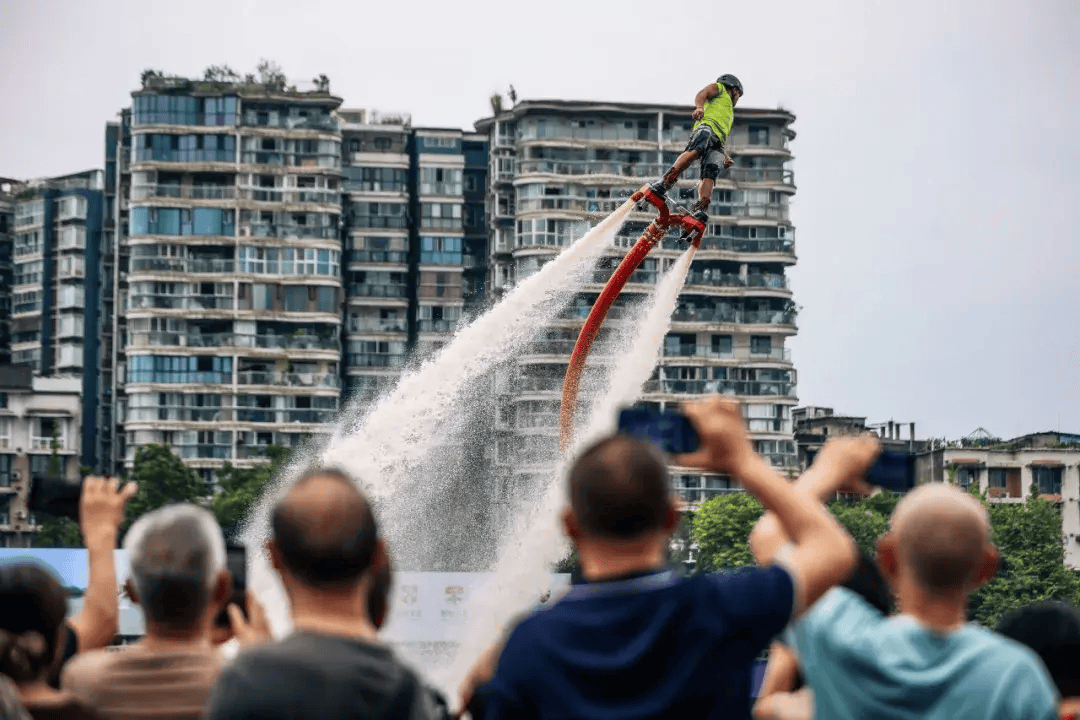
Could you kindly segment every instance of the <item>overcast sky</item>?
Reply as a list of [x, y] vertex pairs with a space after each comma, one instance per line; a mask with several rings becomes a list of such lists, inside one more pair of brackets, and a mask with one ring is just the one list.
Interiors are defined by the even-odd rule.
[[490, 112], [488, 97], [513, 83], [521, 99], [551, 98], [688, 103], [699, 88], [723, 72], [736, 73], [745, 85], [745, 106], [788, 108], [797, 114], [794, 168], [798, 190], [792, 205], [799, 262], [791, 273], [800, 313], [798, 337], [792, 341], [802, 404], [833, 406], [838, 412], [917, 423], [918, 435], [960, 437], [982, 426], [1003, 437], [1053, 428], [1080, 433], [1080, 137], [1076, 128], [1080, 115], [1080, 5], [1074, 0], [990, 0], [881, 2], [876, 0], [774, 0], [770, 2], [485, 2], [151, 1], [0, 0], [0, 176], [25, 178], [66, 173], [103, 165], [103, 125], [129, 102], [144, 67], [197, 77], [211, 63], [251, 72], [261, 57], [275, 59], [294, 81], [325, 73], [346, 106], [409, 111], [417, 125], [467, 127]]

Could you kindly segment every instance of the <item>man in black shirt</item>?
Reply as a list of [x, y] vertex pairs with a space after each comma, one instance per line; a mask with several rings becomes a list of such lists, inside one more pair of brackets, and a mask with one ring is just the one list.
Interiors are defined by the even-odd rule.
[[294, 632], [283, 640], [242, 653], [221, 675], [204, 720], [285, 719], [318, 718], [328, 720], [400, 718], [406, 720], [440, 717], [443, 711], [415, 673], [398, 660], [387, 646], [381, 643], [367, 608], [370, 588], [387, 562], [386, 547], [378, 535], [373, 513], [365, 497], [344, 473], [322, 468], [300, 479], [272, 511], [272, 536], [267, 545], [273, 567], [278, 571], [290, 602]]

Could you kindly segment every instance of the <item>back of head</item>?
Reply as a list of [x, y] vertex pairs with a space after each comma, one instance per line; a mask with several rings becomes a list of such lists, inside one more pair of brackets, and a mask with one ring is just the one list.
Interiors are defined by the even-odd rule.
[[1049, 672], [1063, 698], [1080, 698], [1080, 665], [1077, 660], [1080, 656], [1080, 611], [1076, 607], [1054, 602], [1043, 602], [1025, 606], [1004, 617], [997, 628], [998, 632], [1029, 647], [1039, 656]]
[[131, 527], [125, 537], [123, 545], [129, 556], [132, 580], [148, 622], [179, 630], [191, 629], [205, 616], [212, 597], [214, 584], [225, 565], [225, 543], [220, 527], [211, 513], [200, 507], [189, 504], [177, 504], [164, 507], [140, 517]]
[[916, 582], [931, 594], [950, 595], [973, 590], [972, 582], [988, 552], [991, 548], [989, 520], [985, 510], [977, 500], [954, 486], [942, 483], [934, 483], [918, 487], [907, 495], [897, 504], [891, 519], [890, 532], [895, 538], [900, 562], [907, 566]]
[[0, 672], [18, 683], [33, 681], [46, 675], [56, 659], [60, 633], [67, 611], [67, 593], [52, 573], [40, 566], [32, 563], [10, 563], [0, 565]]
[[616, 435], [598, 442], [587, 449], [577, 459], [569, 471], [569, 490], [571, 509], [582, 528], [589, 536], [614, 539], [634, 539], [664, 527], [671, 507], [669, 480], [665, 458], [652, 445], [627, 435]]
[[328, 590], [348, 589], [356, 586], [367, 569], [372, 565], [378, 540], [376, 521], [370, 506], [363, 494], [345, 473], [334, 469], [321, 469], [303, 476], [274, 508], [271, 521], [273, 543], [286, 570], [306, 587]]

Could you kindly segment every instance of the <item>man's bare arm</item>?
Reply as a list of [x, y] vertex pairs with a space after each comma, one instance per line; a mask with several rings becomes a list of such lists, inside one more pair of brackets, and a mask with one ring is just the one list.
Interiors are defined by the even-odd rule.
[[695, 97], [695, 109], [692, 114], [693, 120], [700, 120], [704, 112], [704, 106], [707, 101], [718, 96], [719, 92], [717, 85], [714, 83], [707, 86], [697, 93]]
[[116, 478], [87, 477], [84, 482], [80, 502], [80, 526], [88, 556], [89, 574], [82, 610], [69, 622], [77, 637], [79, 652], [103, 647], [111, 643], [117, 634], [119, 613], [117, 590], [118, 585], [114, 554], [118, 529], [124, 518], [124, 509], [129, 499], [135, 495], [138, 486], [134, 483], [128, 483], [118, 490]]
[[767, 511], [772, 511], [786, 534], [795, 543], [784, 563], [794, 578], [797, 594], [794, 612], [799, 615], [829, 589], [847, 577], [857, 561], [857, 549], [852, 539], [824, 507], [799, 496], [785, 479], [752, 450], [738, 404], [717, 397], [684, 405], [684, 411], [696, 428], [701, 439], [700, 451], [678, 458], [680, 464], [730, 475], [742, 481], [747, 491], [761, 502]]
[[[813, 464], [794, 484], [795, 491], [808, 502], [818, 504], [826, 502], [839, 490], [845, 489], [861, 494], [868, 494], [870, 489], [862, 478], [880, 451], [880, 442], [874, 434], [831, 439], [826, 443]], [[766, 512], [751, 531], [749, 538], [750, 548], [757, 562], [764, 564], [774, 557], [779, 548], [790, 541], [790, 537], [784, 530], [775, 514]]]

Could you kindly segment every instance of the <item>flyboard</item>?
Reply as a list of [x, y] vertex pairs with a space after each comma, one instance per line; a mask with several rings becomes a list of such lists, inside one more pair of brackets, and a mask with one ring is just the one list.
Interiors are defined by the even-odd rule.
[[606, 284], [586, 319], [573, 349], [563, 383], [560, 413], [560, 443], [564, 452], [569, 449], [574, 433], [574, 424], [581, 376], [593, 342], [613, 302], [618, 296], [631, 275], [638, 267], [647, 255], [671, 229], [677, 227], [683, 229], [682, 238], [699, 248], [706, 226], [682, 206], [675, 204], [671, 208], [666, 200], [655, 193], [646, 184], [630, 198], [640, 206], [646, 203], [656, 208], [658, 214], [627, 253]]

